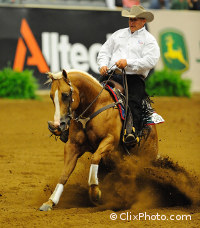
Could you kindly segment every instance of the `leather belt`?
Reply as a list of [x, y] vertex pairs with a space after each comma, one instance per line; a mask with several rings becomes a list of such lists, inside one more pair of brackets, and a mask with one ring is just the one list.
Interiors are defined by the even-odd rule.
[[[116, 70], [113, 70], [113, 73], [120, 75], [122, 75], [122, 71], [118, 69], [114, 69]], [[145, 76], [144, 76], [140, 74], [125, 74], [128, 76], [132, 76], [136, 75], [142, 77], [140, 78], [145, 79]]]

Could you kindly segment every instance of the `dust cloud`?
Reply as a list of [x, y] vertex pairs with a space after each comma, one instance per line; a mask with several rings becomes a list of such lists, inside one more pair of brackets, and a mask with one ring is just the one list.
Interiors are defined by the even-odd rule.
[[134, 155], [117, 161], [115, 169], [106, 175], [101, 184], [102, 196], [103, 203], [100, 207], [103, 209], [122, 210], [127, 209], [143, 209], [159, 207], [166, 207], [200, 205], [200, 184], [198, 179], [195, 175], [188, 172], [176, 162], [172, 161], [169, 157], [163, 157], [156, 160], [150, 165], [141, 160], [135, 160]]

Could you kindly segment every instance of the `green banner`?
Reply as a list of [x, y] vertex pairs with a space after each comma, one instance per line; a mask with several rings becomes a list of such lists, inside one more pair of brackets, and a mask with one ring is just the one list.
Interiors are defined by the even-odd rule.
[[177, 30], [168, 29], [163, 31], [160, 34], [160, 41], [161, 53], [164, 65], [168, 68], [172, 70], [183, 71], [187, 71], [189, 68], [189, 64], [188, 53], [186, 43], [183, 35]]

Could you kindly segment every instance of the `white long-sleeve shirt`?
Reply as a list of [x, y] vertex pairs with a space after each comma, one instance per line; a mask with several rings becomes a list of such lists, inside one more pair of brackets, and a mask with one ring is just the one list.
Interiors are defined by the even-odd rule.
[[[127, 59], [127, 66], [125, 69], [127, 74], [140, 74], [147, 78], [150, 69], [154, 68], [158, 61], [160, 56], [160, 49], [155, 38], [144, 27], [138, 30], [133, 33], [132, 34], [129, 28], [121, 29], [112, 34], [106, 42], [102, 46], [98, 55], [97, 60], [99, 67], [106, 66], [109, 68], [115, 64], [119, 59]], [[117, 69], [115, 65], [111, 70]]]

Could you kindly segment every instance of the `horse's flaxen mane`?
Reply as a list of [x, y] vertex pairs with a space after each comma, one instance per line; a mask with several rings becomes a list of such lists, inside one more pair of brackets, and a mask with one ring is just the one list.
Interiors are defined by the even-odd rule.
[[63, 77], [62, 72], [55, 73], [49, 72], [46, 73], [47, 75], [48, 80], [43, 84], [45, 84], [52, 83], [52, 79], [61, 79]]
[[[93, 81], [101, 86], [101, 85], [98, 80], [88, 73], [80, 70], [73, 69], [66, 71], [68, 73], [66, 74], [71, 73], [79, 73], [84, 76], [89, 80], [93, 80]], [[45, 83], [45, 84], [47, 83], [51, 83], [52, 81], [52, 79], [57, 79], [57, 80], [62, 78], [63, 76], [62, 72], [55, 73], [49, 72], [47, 74], [48, 79]]]
[[93, 81], [101, 86], [101, 85], [97, 79], [95, 78], [90, 74], [86, 72], [80, 70], [72, 69], [67, 72], [68, 73], [74, 73], [72, 72], [76, 73], [76, 72], [81, 74], [82, 75], [83, 75], [90, 80], [90, 79], [93, 80]]
[[48, 72], [48, 76], [52, 77], [54, 79], [61, 79], [63, 77], [62, 72], [54, 73]]

